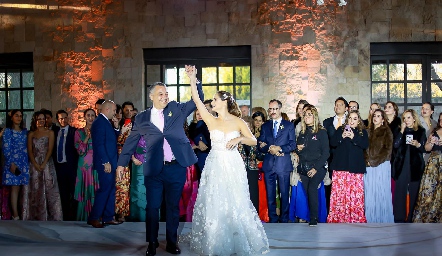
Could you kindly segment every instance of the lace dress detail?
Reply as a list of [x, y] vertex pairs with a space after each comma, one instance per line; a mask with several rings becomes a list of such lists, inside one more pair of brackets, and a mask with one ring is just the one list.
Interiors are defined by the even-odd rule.
[[230, 150], [226, 149], [226, 143], [232, 139], [240, 136], [239, 131], [233, 131], [226, 134], [218, 130], [211, 131], [212, 148], [207, 158], [202, 176], [193, 214], [192, 231], [189, 237], [191, 250], [200, 255], [244, 255], [263, 254], [269, 251], [268, 240], [264, 228], [250, 199], [247, 178], [244, 163], [237, 149]]

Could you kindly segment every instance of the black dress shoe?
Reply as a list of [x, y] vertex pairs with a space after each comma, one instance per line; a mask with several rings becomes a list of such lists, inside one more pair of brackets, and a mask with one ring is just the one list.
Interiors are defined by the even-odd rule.
[[112, 221], [103, 222], [103, 225], [119, 225], [123, 223], [124, 222], [120, 222], [115, 220], [110, 220]]
[[181, 252], [180, 248], [176, 245], [171, 245], [167, 244], [166, 247], [166, 251], [172, 254], [180, 254]]
[[311, 219], [309, 223], [309, 226], [312, 227], [316, 227], [318, 223], [317, 219]]
[[146, 251], [146, 256], [152, 256], [156, 255], [156, 248], [158, 247], [158, 243], [152, 243], [151, 245], [150, 243]]

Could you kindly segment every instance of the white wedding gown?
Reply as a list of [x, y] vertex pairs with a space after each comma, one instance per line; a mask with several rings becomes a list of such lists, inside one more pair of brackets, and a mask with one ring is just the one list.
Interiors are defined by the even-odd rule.
[[210, 132], [212, 148], [207, 158], [200, 182], [192, 220], [192, 231], [189, 238], [192, 251], [201, 255], [244, 255], [263, 254], [269, 251], [268, 239], [260, 219], [250, 199], [246, 172], [244, 163], [237, 149], [230, 150], [226, 149], [226, 143], [232, 139], [240, 136], [239, 131], [233, 131], [226, 134], [218, 129]]

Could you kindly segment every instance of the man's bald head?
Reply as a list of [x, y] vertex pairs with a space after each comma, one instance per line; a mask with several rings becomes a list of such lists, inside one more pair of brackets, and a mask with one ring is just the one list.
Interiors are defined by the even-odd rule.
[[109, 100], [107, 100], [103, 102], [102, 105], [101, 113], [105, 115], [108, 119], [112, 119], [116, 114], [116, 105], [113, 101]]

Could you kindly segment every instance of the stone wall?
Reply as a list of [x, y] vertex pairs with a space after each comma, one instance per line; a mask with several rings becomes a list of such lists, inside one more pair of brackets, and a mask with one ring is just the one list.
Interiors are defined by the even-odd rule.
[[[79, 112], [93, 105], [97, 98], [106, 97], [121, 103], [126, 100], [132, 100], [138, 108], [144, 107], [142, 48], [252, 45], [252, 62], [253, 106], [267, 106], [267, 102], [274, 97], [284, 102], [284, 111], [293, 117], [297, 101], [302, 98], [317, 105], [322, 119], [332, 115], [334, 99], [340, 96], [360, 102], [362, 116], [366, 116], [370, 101], [369, 44], [376, 42], [442, 41], [442, 0], [347, 0], [347, 6], [339, 7], [336, 1], [325, 0], [325, 5], [317, 6], [315, 0], [232, 0], [217, 1], [191, 0], [134, 0], [118, 1], [108, 0], [70, 1], [41, 0], [37, 1], [8, 1], [15, 4], [32, 4], [21, 8], [0, 7], [0, 52], [33, 52], [35, 77], [35, 108], [66, 109], [72, 114], [74, 123], [81, 119]], [[45, 10], [35, 9], [35, 5], [48, 6]]]

